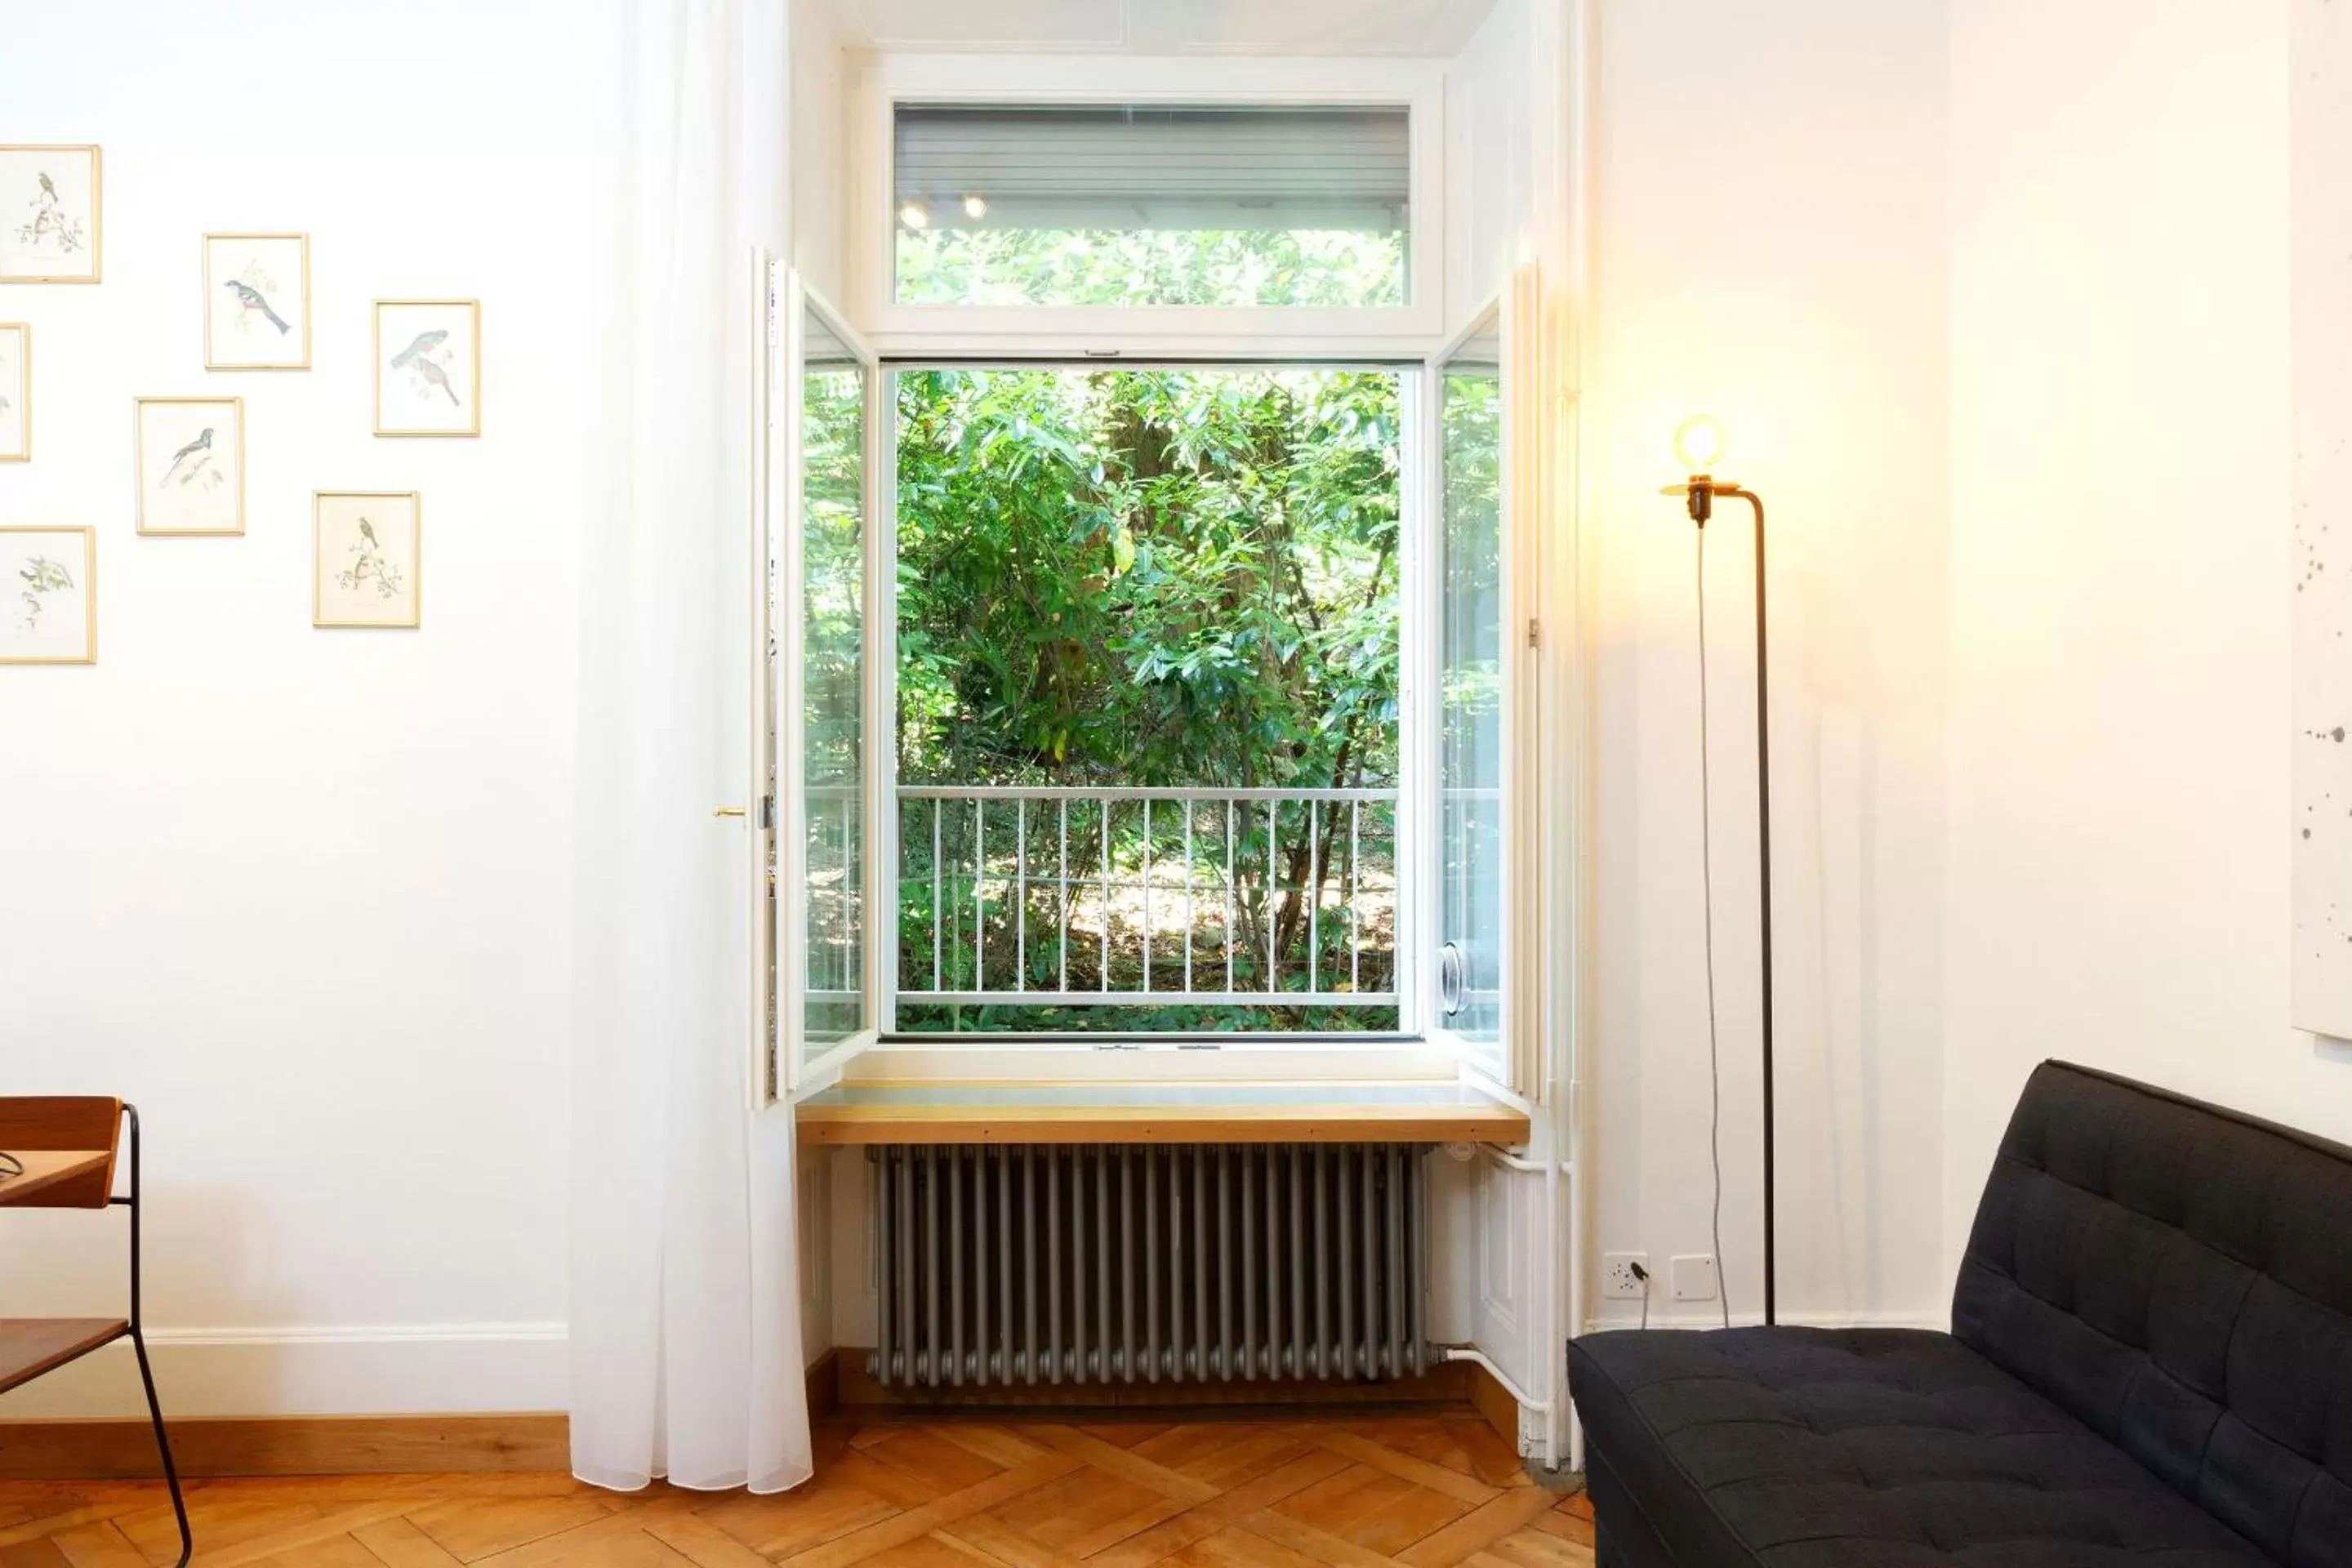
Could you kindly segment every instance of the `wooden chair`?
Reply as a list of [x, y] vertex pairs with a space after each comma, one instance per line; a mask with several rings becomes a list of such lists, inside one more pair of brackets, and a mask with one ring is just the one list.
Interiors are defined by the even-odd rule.
[[[0, 1206], [96, 1209], [124, 1205], [130, 1211], [129, 1314], [126, 1319], [0, 1319], [0, 1394], [127, 1336], [133, 1345], [181, 1541], [180, 1568], [185, 1568], [194, 1548], [189, 1521], [160, 1407], [142, 1331], [142, 1290], [140, 1123], [135, 1107], [116, 1100], [94, 1097], [0, 1097]], [[129, 1194], [114, 1196], [115, 1167], [124, 1125], [129, 1132]]]

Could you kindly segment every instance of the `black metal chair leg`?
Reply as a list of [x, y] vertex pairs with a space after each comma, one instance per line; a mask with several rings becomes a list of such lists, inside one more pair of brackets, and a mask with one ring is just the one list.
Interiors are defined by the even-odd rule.
[[185, 1568], [193, 1553], [193, 1538], [185, 1504], [160, 1406], [142, 1333], [134, 1326], [131, 1334], [159, 1452], [177, 1522], [182, 1550], [175, 1568]]
[[127, 1196], [110, 1197], [110, 1203], [129, 1208], [130, 1272], [130, 1335], [133, 1343], [165, 1479], [172, 1500], [183, 1548], [175, 1568], [185, 1568], [193, 1554], [193, 1536], [184, 1500], [169, 1443], [143, 1334], [143, 1295], [142, 1227], [142, 1147], [140, 1121], [136, 1107], [125, 1101], [121, 1109], [128, 1127], [130, 1146], [130, 1191]]

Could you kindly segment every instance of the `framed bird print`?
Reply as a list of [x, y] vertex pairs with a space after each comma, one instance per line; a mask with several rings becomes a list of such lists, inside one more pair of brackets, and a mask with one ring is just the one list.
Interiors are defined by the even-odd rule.
[[100, 150], [95, 145], [0, 145], [0, 283], [98, 283], [101, 276]]
[[135, 399], [136, 531], [150, 536], [240, 536], [245, 531], [245, 483], [243, 399], [153, 397]]
[[310, 357], [310, 310], [307, 236], [299, 234], [213, 234], [203, 237], [206, 368], [211, 369], [309, 369]]
[[0, 664], [89, 664], [96, 659], [96, 535], [93, 527], [40, 526], [0, 526]]
[[0, 462], [23, 462], [30, 459], [32, 426], [31, 331], [29, 324], [0, 322]]
[[314, 492], [314, 626], [323, 627], [416, 628], [421, 623], [420, 496], [415, 492]]
[[374, 303], [374, 433], [379, 436], [478, 436], [480, 432], [480, 308], [478, 300], [381, 300]]

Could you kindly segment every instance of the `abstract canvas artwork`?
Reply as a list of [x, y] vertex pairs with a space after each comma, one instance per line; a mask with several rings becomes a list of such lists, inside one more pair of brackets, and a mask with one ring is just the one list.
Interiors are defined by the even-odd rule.
[[314, 494], [314, 626], [325, 627], [416, 628], [421, 623], [420, 497], [415, 492], [318, 492]]
[[205, 363], [208, 369], [308, 369], [310, 357], [310, 315], [308, 237], [299, 234], [210, 234], [203, 239]]
[[27, 324], [0, 322], [0, 462], [23, 462], [31, 458], [32, 421], [31, 331]]
[[2352, 19], [2322, 0], [2297, 0], [2291, 14], [2291, 326], [2294, 418], [2292, 635], [2293, 814], [2289, 826], [2293, 874], [2292, 1023], [2302, 1030], [2352, 1039]]
[[100, 149], [90, 145], [0, 145], [0, 283], [97, 283], [101, 276]]
[[0, 525], [0, 664], [85, 664], [96, 661], [96, 530], [88, 527]]
[[241, 399], [155, 397], [135, 399], [136, 528], [142, 535], [234, 535], [245, 532], [244, 500], [245, 489], [243, 404]]
[[480, 432], [480, 306], [476, 300], [387, 300], [375, 302], [374, 314], [375, 434], [382, 436], [478, 436]]

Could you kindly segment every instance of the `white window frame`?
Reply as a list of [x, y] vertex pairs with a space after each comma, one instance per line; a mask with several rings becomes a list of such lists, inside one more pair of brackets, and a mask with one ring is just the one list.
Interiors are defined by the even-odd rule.
[[[1472, 1079], [1526, 1110], [1540, 1094], [1545, 877], [1529, 873], [1543, 841], [1541, 764], [1547, 731], [1538, 697], [1539, 636], [1544, 604], [1540, 517], [1540, 299], [1534, 268], [1519, 268], [1428, 358], [1418, 425], [1424, 466], [1420, 491], [1425, 555], [1412, 608], [1425, 628], [1409, 714], [1419, 730], [1408, 773], [1416, 817], [1419, 950], [1413, 952], [1427, 1039], [1454, 1050]], [[1442, 901], [1438, 737], [1441, 666], [1443, 487], [1443, 379], [1444, 364], [1492, 319], [1499, 350], [1501, 464], [1499, 611], [1501, 692], [1500, 764], [1505, 797], [1500, 973], [1502, 1038], [1491, 1046], [1468, 1041], [1446, 1027], [1436, 1007]]]
[[[838, 1081], [845, 1066], [878, 1039], [896, 969], [885, 981], [878, 890], [895, 892], [895, 808], [887, 764], [895, 752], [874, 719], [890, 707], [895, 638], [884, 631], [880, 613], [895, 597], [877, 575], [888, 558], [879, 543], [887, 516], [895, 550], [895, 481], [877, 454], [896, 444], [883, 437], [882, 367], [868, 341], [794, 269], [770, 262], [768, 361], [761, 379], [765, 484], [754, 571], [757, 614], [761, 749], [772, 746], [774, 795], [767, 825], [752, 836], [765, 914], [775, 933], [773, 1028], [768, 1028], [767, 964], [755, 955], [755, 1020], [764, 1046], [772, 1033], [773, 1069], [763, 1069], [767, 1094], [797, 1101]], [[804, 1061], [806, 973], [806, 828], [803, 815], [803, 648], [773, 624], [772, 603], [803, 603], [802, 368], [805, 359], [804, 315], [813, 309], [864, 364], [866, 469], [863, 500], [866, 558], [861, 777], [865, 793], [864, 1028]], [[764, 692], [775, 690], [773, 731], [766, 733]], [[764, 755], [755, 766], [754, 800], [766, 790]], [[889, 505], [880, 504], [886, 477], [892, 479]], [[777, 562], [772, 601], [770, 595], [772, 552]], [[797, 634], [799, 612], [784, 617]], [[777, 648], [772, 658], [765, 645], [772, 634]]]
[[[860, 83], [854, 111], [856, 176], [850, 202], [852, 300], [874, 346], [885, 358], [1018, 354], [1219, 357], [1421, 357], [1444, 329], [1444, 62], [897, 55], [877, 57]], [[1408, 303], [1379, 308], [1137, 306], [1129, 307], [904, 305], [895, 299], [895, 111], [900, 102], [1281, 106], [1404, 106], [1410, 114]]]

